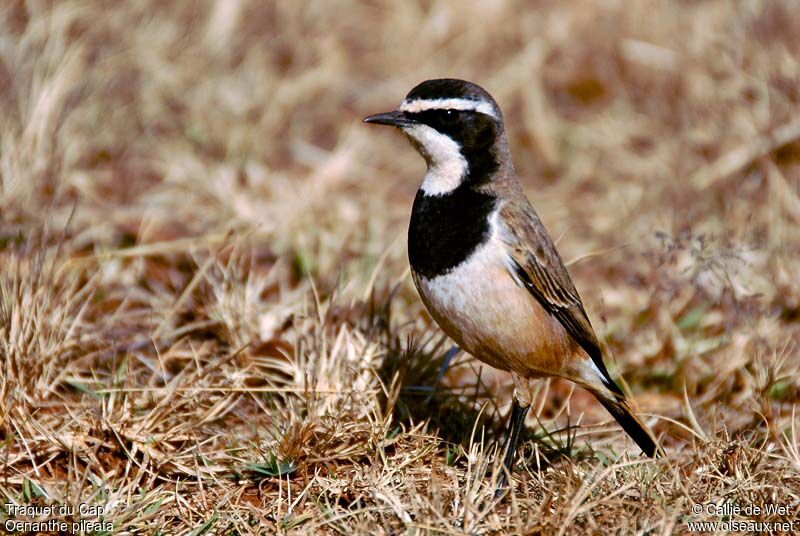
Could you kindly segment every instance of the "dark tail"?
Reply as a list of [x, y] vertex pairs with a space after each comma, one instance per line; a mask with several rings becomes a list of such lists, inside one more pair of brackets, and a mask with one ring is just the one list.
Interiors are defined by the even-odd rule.
[[660, 455], [660, 450], [657, 442], [650, 428], [639, 418], [631, 407], [629, 402], [624, 398], [601, 392], [593, 391], [593, 393], [598, 400], [617, 421], [625, 431], [647, 456], [654, 458]]

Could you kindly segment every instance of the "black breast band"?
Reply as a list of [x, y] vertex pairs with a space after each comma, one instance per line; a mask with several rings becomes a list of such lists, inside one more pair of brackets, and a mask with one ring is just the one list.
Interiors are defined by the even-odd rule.
[[496, 198], [489, 194], [472, 189], [466, 180], [458, 188], [447, 194], [439, 196], [426, 195], [419, 189], [414, 202], [410, 224], [408, 241], [409, 261], [414, 271], [429, 279], [445, 274], [463, 262], [490, 236], [490, 218], [495, 206]]

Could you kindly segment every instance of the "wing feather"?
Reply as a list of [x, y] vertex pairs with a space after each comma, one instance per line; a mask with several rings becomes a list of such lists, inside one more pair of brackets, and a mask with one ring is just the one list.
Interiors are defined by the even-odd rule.
[[622, 391], [612, 380], [602, 359], [602, 354], [598, 341], [574, 284], [553, 242], [532, 206], [527, 201], [523, 203], [508, 203], [500, 208], [500, 222], [507, 222], [501, 235], [509, 249], [510, 255], [509, 270], [513, 270], [512, 276], [524, 286], [551, 315], [559, 321], [570, 335], [588, 354], [601, 374], [601, 379], [606, 386], [617, 394], [622, 395]]

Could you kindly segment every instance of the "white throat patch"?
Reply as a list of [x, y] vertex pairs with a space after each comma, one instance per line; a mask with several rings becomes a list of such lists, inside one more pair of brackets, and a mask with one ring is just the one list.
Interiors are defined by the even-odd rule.
[[402, 102], [398, 109], [405, 112], [414, 113], [436, 109], [442, 110], [449, 109], [465, 111], [475, 111], [499, 119], [499, 115], [496, 109], [490, 102], [478, 100], [455, 98], [443, 98], [441, 99], [416, 99], [409, 101], [407, 100]]
[[425, 154], [428, 165], [428, 170], [424, 178], [421, 188], [426, 195], [437, 196], [446, 194], [456, 189], [466, 177], [468, 170], [468, 163], [461, 153], [459, 145], [451, 138], [424, 124], [417, 124], [410, 127], [404, 127], [403, 131], [410, 137], [419, 144], [420, 148]]

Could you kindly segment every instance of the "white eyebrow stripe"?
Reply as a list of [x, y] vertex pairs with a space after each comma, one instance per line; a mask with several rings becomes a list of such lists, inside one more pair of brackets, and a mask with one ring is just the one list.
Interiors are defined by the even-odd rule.
[[416, 99], [409, 101], [403, 101], [398, 109], [403, 112], [414, 113], [435, 109], [451, 109], [467, 111], [473, 111], [485, 114], [498, 119], [498, 114], [494, 107], [490, 102], [477, 100], [456, 98], [444, 98], [440, 99]]

